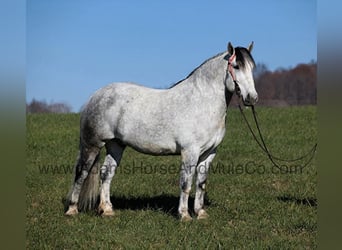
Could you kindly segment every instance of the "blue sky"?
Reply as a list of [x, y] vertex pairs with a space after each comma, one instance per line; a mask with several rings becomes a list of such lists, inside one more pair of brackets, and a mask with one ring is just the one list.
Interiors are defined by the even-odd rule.
[[317, 59], [317, 17], [316, 0], [298, 0], [276, 1], [269, 0], [251, 1], [176, 1], [141, 1], [127, 0], [123, 1], [61, 0], [50, 1], [42, 0], [31, 0], [27, 2], [26, 73], [26, 98], [29, 103], [33, 98], [50, 102], [65, 102], [72, 106], [74, 112], [78, 112], [94, 91], [111, 82], [129, 81], [152, 87], [165, 88], [187, 76], [192, 70], [208, 58], [226, 49], [227, 42], [231, 41], [234, 46], [247, 46], [251, 41], [255, 42], [253, 54], [255, 61], [266, 64], [270, 70], [293, 67], [300, 63], [306, 63]]

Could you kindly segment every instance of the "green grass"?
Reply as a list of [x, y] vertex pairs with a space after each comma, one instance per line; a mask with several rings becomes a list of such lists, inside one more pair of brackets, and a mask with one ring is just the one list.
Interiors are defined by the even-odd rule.
[[[177, 169], [180, 163], [179, 156], [165, 157], [156, 157], [140, 154], [130, 149], [126, 150], [120, 167], [112, 182], [111, 193], [116, 216], [108, 218], [99, 217], [94, 212], [82, 213], [73, 218], [64, 217], [63, 200], [69, 189], [72, 177], [71, 170], [77, 157], [79, 130], [79, 114], [57, 115], [53, 114], [27, 115], [27, 131], [26, 202], [27, 206], [26, 225], [26, 248], [31, 249], [71, 249], [75, 248], [90, 249], [129, 249], [133, 248], [154, 249], [213, 249], [217, 248], [256, 249], [270, 248], [275, 249], [311, 249], [317, 247], [317, 203], [316, 199], [317, 181], [317, 170], [315, 160], [301, 171], [294, 165], [287, 165], [289, 172], [281, 173], [274, 168], [264, 153], [260, 150], [247, 129], [238, 110], [231, 108], [228, 112], [226, 137], [219, 148], [208, 179], [206, 205], [210, 218], [204, 221], [194, 220], [188, 223], [181, 223], [177, 217], [179, 190], [178, 184], [179, 176]], [[274, 155], [284, 158], [295, 158], [307, 152], [317, 140], [317, 107], [274, 108], [257, 107], [258, 115], [267, 144]], [[193, 207], [194, 189], [188, 206]], [[251, 122], [250, 110], [246, 110]]]

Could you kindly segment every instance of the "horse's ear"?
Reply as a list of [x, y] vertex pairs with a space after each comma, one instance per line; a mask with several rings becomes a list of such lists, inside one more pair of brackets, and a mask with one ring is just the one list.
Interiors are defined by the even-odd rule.
[[251, 54], [251, 52], [252, 51], [254, 44], [253, 40], [248, 47], [248, 50]]
[[229, 55], [233, 55], [235, 52], [235, 50], [231, 43], [232, 42], [229, 42], [227, 47]]

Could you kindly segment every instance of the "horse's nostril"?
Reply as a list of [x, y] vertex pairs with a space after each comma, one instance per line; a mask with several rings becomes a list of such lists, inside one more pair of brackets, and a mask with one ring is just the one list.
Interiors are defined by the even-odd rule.
[[244, 98], [244, 103], [247, 107], [248, 106], [256, 104], [257, 100], [258, 102], [258, 97], [257, 93], [256, 95], [247, 94], [245, 100]]

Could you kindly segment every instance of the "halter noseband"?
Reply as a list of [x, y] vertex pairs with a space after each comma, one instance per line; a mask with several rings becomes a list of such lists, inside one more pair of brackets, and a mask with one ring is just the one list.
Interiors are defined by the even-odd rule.
[[227, 74], [229, 72], [235, 85], [235, 92], [239, 98], [241, 96], [241, 92], [240, 88], [238, 84], [238, 82], [235, 75], [235, 71], [234, 71], [232, 63], [236, 57], [235, 52], [228, 60]]

